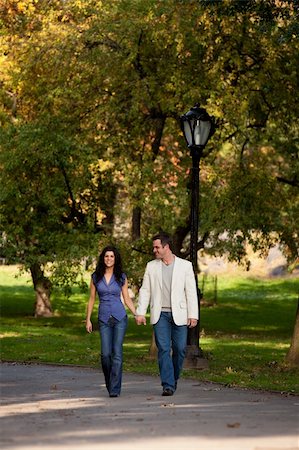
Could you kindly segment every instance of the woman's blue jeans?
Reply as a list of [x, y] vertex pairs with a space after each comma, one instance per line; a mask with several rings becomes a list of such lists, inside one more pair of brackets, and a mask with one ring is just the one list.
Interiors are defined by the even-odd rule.
[[175, 392], [176, 386], [182, 369], [186, 351], [187, 339], [187, 325], [179, 326], [174, 323], [171, 312], [162, 312], [159, 320], [154, 326], [155, 339], [158, 349], [158, 359], [161, 381], [163, 389], [169, 389]]
[[119, 395], [121, 391], [123, 355], [123, 343], [128, 323], [128, 317], [126, 316], [120, 321], [111, 316], [107, 324], [99, 320], [99, 328], [101, 339], [101, 362], [107, 390], [111, 394]]

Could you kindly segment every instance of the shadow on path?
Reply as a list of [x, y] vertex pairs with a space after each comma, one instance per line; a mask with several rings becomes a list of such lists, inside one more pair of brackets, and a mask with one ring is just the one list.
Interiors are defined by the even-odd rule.
[[1, 411], [1, 448], [22, 450], [28, 448], [57, 449], [67, 448], [135, 450], [155, 449], [172, 450], [188, 448], [204, 450], [214, 448], [246, 450], [293, 449], [298, 450], [298, 397], [227, 388], [217, 385], [188, 380], [181, 380], [176, 393], [173, 397], [161, 397], [161, 390], [159, 378], [125, 373], [123, 377], [122, 397], [109, 399], [104, 385], [103, 374], [97, 370], [85, 368], [43, 365], [31, 365], [2, 363], [1, 368], [2, 402]]

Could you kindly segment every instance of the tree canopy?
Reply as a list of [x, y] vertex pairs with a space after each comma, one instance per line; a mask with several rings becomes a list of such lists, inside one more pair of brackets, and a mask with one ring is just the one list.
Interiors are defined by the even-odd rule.
[[186, 240], [190, 229], [190, 156], [180, 132], [179, 117], [197, 102], [218, 120], [218, 130], [206, 147], [201, 164], [200, 246], [214, 254], [228, 253], [232, 259], [241, 260], [247, 256], [245, 243], [250, 242], [256, 250], [265, 251], [274, 243], [279, 242], [291, 262], [298, 258], [298, 131], [297, 72], [298, 50], [298, 2], [278, 0], [211, 1], [203, 0], [112, 0], [108, 3], [91, 0], [20, 1], [4, 0], [1, 15], [1, 148], [1, 197], [2, 253], [21, 262], [31, 269], [37, 265], [43, 273], [47, 263], [68, 266], [67, 262], [77, 262], [84, 257], [96, 255], [99, 245], [113, 237], [124, 248], [131, 275], [138, 279], [142, 273], [141, 260], [147, 257], [149, 237], [161, 227], [172, 233], [178, 253], [187, 256]]

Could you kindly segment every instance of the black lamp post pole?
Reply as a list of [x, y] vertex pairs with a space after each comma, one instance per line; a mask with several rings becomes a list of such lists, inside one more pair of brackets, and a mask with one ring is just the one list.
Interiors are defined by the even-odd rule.
[[192, 158], [191, 201], [190, 246], [190, 259], [192, 263], [194, 272], [195, 274], [198, 297], [199, 319], [197, 326], [188, 331], [187, 353], [187, 357], [195, 357], [202, 356], [202, 352], [199, 346], [200, 310], [200, 292], [198, 286], [198, 267], [197, 250], [199, 222], [199, 193], [200, 171], [200, 163], [202, 151], [194, 148], [191, 151]]
[[193, 265], [194, 272], [197, 273], [198, 272], [197, 249], [198, 236], [199, 220], [199, 178], [200, 168], [201, 152], [196, 149], [191, 150], [192, 158], [192, 169], [191, 192], [191, 230], [190, 253], [190, 258]]
[[192, 161], [191, 198], [191, 210], [190, 214], [191, 218], [190, 228], [191, 232], [190, 243], [190, 257], [195, 275], [196, 280], [199, 314], [199, 318], [197, 326], [188, 330], [187, 350], [184, 367], [189, 368], [196, 368], [200, 369], [208, 366], [208, 363], [204, 356], [199, 344], [200, 330], [200, 299], [201, 297], [197, 279], [198, 271], [197, 250], [199, 230], [199, 220], [200, 212], [199, 208], [200, 182], [200, 162], [203, 155], [203, 151], [209, 139], [215, 133], [215, 124], [214, 117], [210, 117], [206, 111], [197, 104], [181, 117], [181, 127], [186, 141], [191, 153]]

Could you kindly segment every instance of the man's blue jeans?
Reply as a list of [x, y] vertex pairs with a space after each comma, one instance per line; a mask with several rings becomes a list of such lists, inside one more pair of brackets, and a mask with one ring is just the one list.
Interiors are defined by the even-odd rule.
[[175, 392], [176, 386], [182, 369], [186, 351], [187, 339], [187, 326], [178, 326], [173, 322], [172, 312], [162, 312], [159, 321], [154, 326], [155, 339], [158, 349], [158, 359], [161, 381], [163, 389], [169, 389]]
[[105, 323], [99, 320], [99, 327], [101, 339], [101, 362], [107, 389], [109, 393], [119, 395], [121, 391], [123, 355], [123, 343], [128, 323], [128, 318], [126, 315], [120, 322], [111, 316], [108, 323]]

